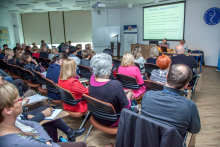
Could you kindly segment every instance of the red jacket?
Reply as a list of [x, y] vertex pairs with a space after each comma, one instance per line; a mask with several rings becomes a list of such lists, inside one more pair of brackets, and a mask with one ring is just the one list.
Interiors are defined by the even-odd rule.
[[[84, 93], [88, 95], [89, 95], [89, 93], [88, 89], [83, 86], [79, 81], [78, 79], [70, 78], [67, 80], [61, 80], [59, 79], [58, 81], [58, 85], [67, 90], [72, 91], [70, 92], [74, 95], [75, 99], [80, 99], [82, 98], [82, 94]], [[72, 106], [65, 103], [63, 103], [63, 106], [64, 110], [75, 112], [80, 112], [82, 113], [86, 111], [87, 109], [87, 104], [85, 100], [81, 101], [75, 106]]]

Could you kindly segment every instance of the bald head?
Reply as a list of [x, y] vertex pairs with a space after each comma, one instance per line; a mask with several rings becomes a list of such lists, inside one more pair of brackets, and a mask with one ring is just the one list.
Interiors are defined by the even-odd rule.
[[177, 55], [178, 54], [184, 54], [185, 52], [184, 46], [182, 45], [177, 45], [175, 49]]
[[192, 78], [192, 72], [190, 68], [186, 65], [182, 64], [176, 64], [172, 65], [169, 71], [167, 78], [167, 84], [170, 86], [174, 87], [176, 89], [181, 89], [188, 85], [189, 82]]

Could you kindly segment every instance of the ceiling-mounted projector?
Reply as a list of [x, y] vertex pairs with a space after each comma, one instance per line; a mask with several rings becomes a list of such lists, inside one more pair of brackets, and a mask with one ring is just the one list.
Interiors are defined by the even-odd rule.
[[98, 2], [92, 6], [92, 8], [96, 8], [105, 7], [105, 4], [101, 4], [100, 0], [98, 0]]

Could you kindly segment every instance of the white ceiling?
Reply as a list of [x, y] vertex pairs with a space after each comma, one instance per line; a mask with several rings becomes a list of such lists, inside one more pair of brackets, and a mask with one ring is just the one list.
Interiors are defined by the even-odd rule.
[[[71, 10], [82, 10], [81, 6], [77, 6], [75, 5], [75, 1], [89, 1], [90, 3], [89, 5], [85, 5], [82, 7], [87, 6], [91, 6], [97, 2], [99, 0], [0, 0], [0, 9], [8, 11], [9, 10], [18, 10], [22, 13], [28, 13], [33, 12], [32, 9], [43, 9], [47, 11], [58, 11], [55, 9], [60, 7], [48, 7], [45, 3], [52, 2], [58, 2], [63, 5], [61, 7], [66, 7], [70, 9]], [[152, 3], [155, 1], [153, 0], [117, 0], [120, 2], [106, 2], [105, 0], [101, 0], [101, 3], [106, 4], [106, 7], [109, 8], [118, 8], [127, 7], [129, 2], [133, 4], [133, 6], [138, 5]], [[34, 6], [35, 8], [24, 10], [17, 6], [17, 4], [29, 4]], [[159, 0], [162, 1], [164, 0]], [[5, 7], [7, 8], [2, 8]], [[4, 7], [1, 7], [2, 6]]]

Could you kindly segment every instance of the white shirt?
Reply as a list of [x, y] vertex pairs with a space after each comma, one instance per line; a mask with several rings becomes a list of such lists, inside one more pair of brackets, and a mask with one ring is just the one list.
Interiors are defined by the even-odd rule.
[[[135, 59], [134, 62], [136, 62], [140, 64], [140, 68], [143, 70], [141, 70], [141, 74], [142, 74], [146, 71], [145, 70], [144, 66], [145, 68], [144, 64], [146, 63], [146, 61], [143, 57], [138, 58], [140, 59]], [[142, 68], [143, 68], [144, 69], [142, 69]]]

